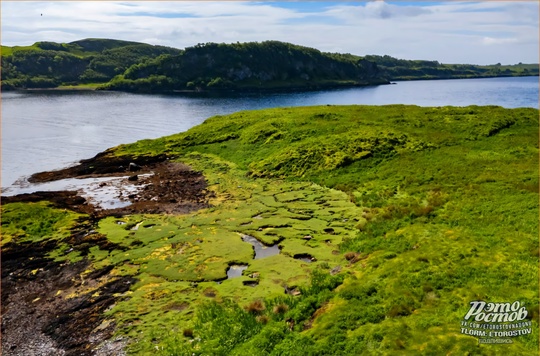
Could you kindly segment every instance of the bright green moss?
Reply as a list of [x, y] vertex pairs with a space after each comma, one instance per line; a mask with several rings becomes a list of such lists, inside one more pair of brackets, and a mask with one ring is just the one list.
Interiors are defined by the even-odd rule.
[[52, 208], [48, 202], [39, 202], [37, 203], [14, 203], [2, 205], [2, 222], [1, 237], [2, 245], [11, 242], [38, 242], [50, 239], [60, 240], [70, 235], [70, 230], [81, 215], [62, 209]]

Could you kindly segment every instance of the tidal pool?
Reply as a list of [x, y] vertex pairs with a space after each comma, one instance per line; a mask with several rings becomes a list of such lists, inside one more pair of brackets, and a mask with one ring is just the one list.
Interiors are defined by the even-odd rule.
[[[2, 189], [2, 196], [12, 196], [20, 194], [31, 193], [39, 191], [77, 191], [78, 195], [88, 200], [88, 202], [101, 209], [109, 209], [122, 208], [131, 205], [129, 196], [135, 194], [146, 186], [141, 184], [136, 185], [128, 181], [128, 176], [121, 176], [119, 177], [87, 178], [71, 178], [42, 183], [31, 183], [25, 180], [21, 180], [11, 187]], [[143, 178], [152, 174], [143, 174], [138, 176]]]

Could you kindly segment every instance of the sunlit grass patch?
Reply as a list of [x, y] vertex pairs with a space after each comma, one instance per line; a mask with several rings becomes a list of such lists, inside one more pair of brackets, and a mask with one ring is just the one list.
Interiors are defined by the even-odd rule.
[[48, 202], [39, 202], [37, 203], [14, 203], [2, 205], [2, 229], [1, 240], [3, 245], [13, 240], [20, 242], [38, 242], [47, 239], [54, 239], [58, 240], [68, 236], [70, 232], [70, 228], [74, 226], [77, 219], [83, 216], [64, 209], [52, 208]]

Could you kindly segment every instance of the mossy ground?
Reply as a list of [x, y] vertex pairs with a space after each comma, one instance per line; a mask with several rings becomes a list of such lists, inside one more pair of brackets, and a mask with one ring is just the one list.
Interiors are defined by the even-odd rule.
[[59, 90], [94, 90], [100, 86], [101, 85], [103, 85], [100, 83], [80, 83], [82, 84], [70, 85], [61, 85], [56, 88]]
[[[108, 314], [118, 322], [120, 332], [132, 337], [131, 352], [143, 354], [158, 350], [163, 354], [449, 354], [536, 354], [538, 345], [538, 110], [493, 107], [435, 108], [395, 105], [380, 107], [369, 106], [285, 108], [239, 113], [224, 117], [214, 117], [182, 134], [115, 147], [110, 153], [144, 155], [165, 153], [203, 172], [214, 195], [210, 208], [186, 215], [136, 215], [100, 220], [98, 231], [120, 247], [109, 252], [93, 247], [89, 256], [96, 268], [113, 264], [112, 273], [135, 276], [140, 280]], [[532, 334], [515, 338], [513, 344], [479, 345], [475, 337], [460, 334], [460, 324], [472, 300], [503, 302], [521, 301], [528, 309], [533, 325]], [[254, 261], [252, 247], [240, 238], [245, 233], [269, 245], [279, 243], [281, 254]], [[227, 267], [233, 264], [248, 264], [242, 277], [225, 280]], [[15, 238], [21, 222], [8, 219], [4, 232]], [[316, 259], [310, 263], [292, 257], [306, 254]], [[2, 209], [24, 211], [28, 207], [8, 205]], [[285, 295], [284, 290], [298, 290], [301, 295]]]
[[2, 219], [2, 223], [0, 240], [2, 248], [14, 243], [34, 243], [38, 244], [42, 242], [52, 241], [57, 241], [57, 248], [49, 254], [49, 257], [55, 259], [62, 255], [60, 259], [75, 262], [81, 259], [79, 252], [65, 253], [70, 248], [64, 240], [71, 235], [71, 228], [77, 225], [77, 221], [82, 217], [82, 215], [63, 209], [54, 209], [49, 202], [38, 202], [36, 203], [14, 203], [3, 205], [1, 215]]

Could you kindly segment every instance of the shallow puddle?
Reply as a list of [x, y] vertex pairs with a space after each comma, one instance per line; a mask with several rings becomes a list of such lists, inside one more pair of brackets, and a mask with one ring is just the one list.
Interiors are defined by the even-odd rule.
[[258, 259], [267, 257], [279, 254], [280, 250], [278, 244], [272, 245], [274, 246], [269, 246], [265, 245], [259, 241], [255, 238], [249, 235], [242, 235], [242, 240], [249, 243], [253, 246], [255, 253], [254, 259]]
[[242, 276], [243, 271], [247, 269], [249, 267], [246, 265], [232, 265], [228, 268], [227, 273], [228, 280], [229, 279], [234, 278]]

